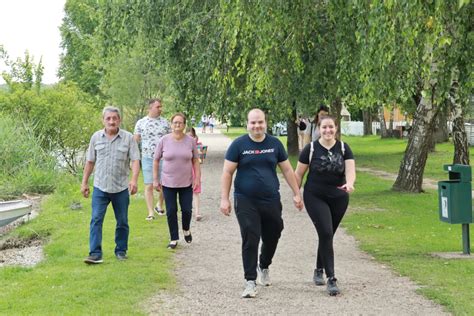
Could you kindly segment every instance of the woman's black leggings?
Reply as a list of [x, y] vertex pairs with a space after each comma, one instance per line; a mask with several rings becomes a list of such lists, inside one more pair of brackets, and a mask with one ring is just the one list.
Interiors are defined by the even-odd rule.
[[303, 196], [306, 209], [317, 231], [319, 239], [319, 243], [317, 251], [316, 269], [320, 269], [324, 268], [327, 277], [334, 277], [334, 260], [333, 237], [348, 207], [349, 197], [348, 193], [335, 187], [325, 187], [324, 190], [319, 189], [313, 189], [305, 187]]

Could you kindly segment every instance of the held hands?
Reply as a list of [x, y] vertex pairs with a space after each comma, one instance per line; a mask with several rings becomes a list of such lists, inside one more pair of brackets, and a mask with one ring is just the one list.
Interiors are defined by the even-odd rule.
[[81, 192], [84, 197], [84, 198], [88, 198], [90, 193], [90, 190], [89, 185], [85, 184], [87, 185], [81, 184]]
[[300, 211], [302, 210], [304, 205], [300, 195], [297, 195], [293, 196], [293, 201], [296, 208]]
[[229, 199], [221, 199], [220, 208], [220, 210], [224, 215], [229, 216], [231, 212], [231, 205]]
[[346, 193], [350, 193], [354, 192], [355, 188], [354, 188], [353, 184], [351, 184], [347, 183], [339, 187], [338, 188], [342, 190], [348, 192]]

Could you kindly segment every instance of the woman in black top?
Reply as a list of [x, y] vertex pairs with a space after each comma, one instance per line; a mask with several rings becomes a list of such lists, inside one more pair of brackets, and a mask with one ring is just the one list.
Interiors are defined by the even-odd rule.
[[335, 119], [330, 116], [323, 116], [318, 123], [320, 138], [316, 141], [307, 145], [300, 154], [295, 173], [297, 181], [300, 186], [305, 173], [309, 169], [308, 176], [304, 188], [304, 202], [308, 213], [317, 231], [319, 239], [316, 267], [313, 278], [316, 285], [324, 285], [323, 272], [325, 271], [328, 278], [327, 290], [331, 296], [339, 294], [334, 271], [334, 261], [333, 236], [347, 209], [350, 193], [354, 191], [355, 173], [355, 162], [350, 146], [336, 139], [337, 128]]

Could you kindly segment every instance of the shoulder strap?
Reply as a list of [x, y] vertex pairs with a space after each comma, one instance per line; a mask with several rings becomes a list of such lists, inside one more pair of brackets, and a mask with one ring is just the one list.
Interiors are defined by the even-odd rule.
[[310, 166], [312, 158], [314, 150], [314, 146], [313, 141], [311, 141], [310, 146], [309, 161], [308, 165], [309, 164]]
[[345, 154], [345, 148], [344, 143], [341, 139], [340, 143], [341, 141], [341, 150], [343, 157]]

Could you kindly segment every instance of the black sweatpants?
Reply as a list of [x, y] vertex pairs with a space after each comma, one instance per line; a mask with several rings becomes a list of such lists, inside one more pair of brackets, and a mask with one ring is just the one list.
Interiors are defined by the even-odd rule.
[[276, 250], [281, 233], [284, 227], [282, 216], [282, 205], [279, 199], [271, 201], [263, 201], [241, 197], [236, 197], [234, 201], [235, 209], [236, 214], [240, 228], [242, 240], [242, 255], [244, 271], [244, 276], [246, 280], [256, 280], [257, 276], [257, 261], [260, 238], [262, 239], [261, 251], [259, 261], [260, 267], [264, 269], [268, 268], [271, 263]]
[[179, 240], [178, 217], [178, 206], [177, 201], [178, 195], [182, 214], [182, 229], [187, 231], [190, 229], [190, 225], [192, 216], [192, 199], [193, 197], [192, 186], [180, 188], [175, 188], [167, 187], [163, 186], [162, 189], [166, 207], [167, 220], [169, 229], [170, 236], [170, 240]]
[[316, 269], [320, 269], [324, 268], [327, 277], [334, 277], [334, 260], [333, 237], [348, 207], [349, 197], [348, 193], [336, 187], [312, 188], [305, 186], [303, 197], [306, 209], [317, 231], [319, 239], [319, 243], [317, 251]]

